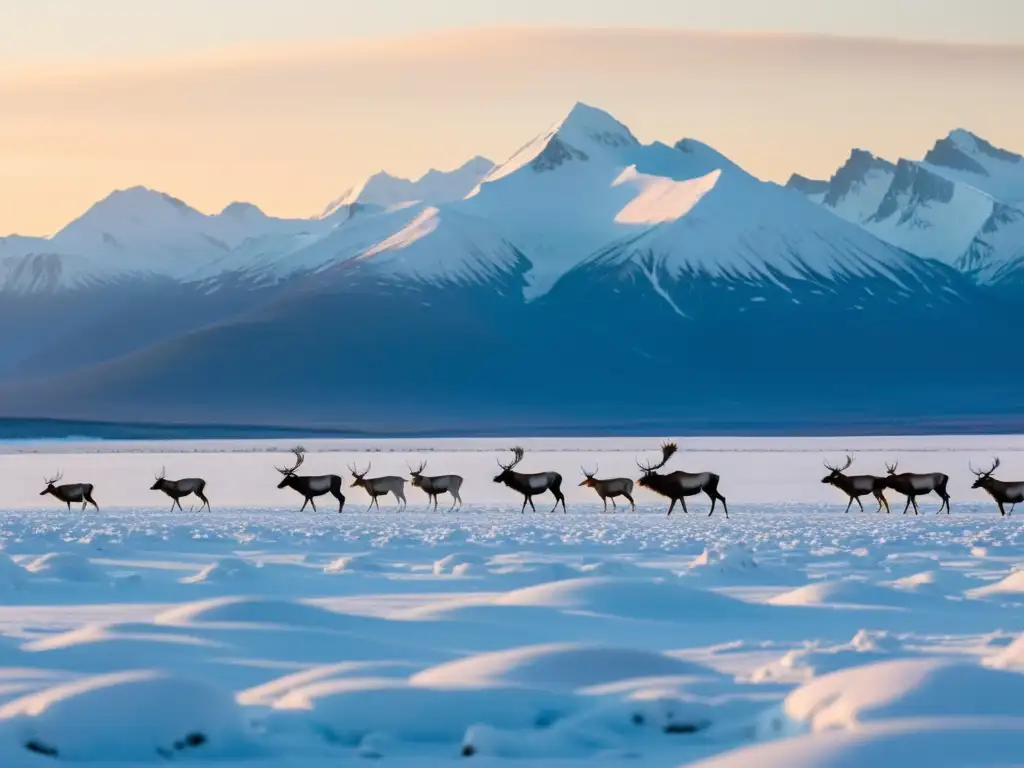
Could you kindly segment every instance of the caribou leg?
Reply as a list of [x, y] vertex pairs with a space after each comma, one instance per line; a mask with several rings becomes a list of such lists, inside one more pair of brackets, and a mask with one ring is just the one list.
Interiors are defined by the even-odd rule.
[[680, 503], [684, 512], [684, 514], [688, 514], [688, 509], [686, 504], [685, 497], [681, 497], [680, 499]]
[[912, 499], [915, 515], [919, 515], [919, 508], [916, 501], [916, 496], [911, 496], [911, 501]]
[[904, 516], [908, 511], [911, 503], [912, 497], [908, 495], [907, 498], [907, 502], [905, 508], [903, 512]]
[[523, 503], [521, 510], [521, 514], [525, 514], [525, 507], [529, 499], [528, 495], [524, 494], [524, 498]]
[[671, 516], [672, 513], [677, 500], [673, 497], [671, 500], [670, 506], [668, 510], [667, 516]]
[[846, 509], [845, 508], [845, 513], [849, 514], [848, 513], [852, 505], [854, 498], [853, 496], [850, 496], [848, 501], [848, 505]]
[[532, 495], [527, 497], [530, 505], [533, 512], [537, 511], [534, 503], [532, 500]]
[[630, 494], [626, 493], [623, 495], [630, 501], [633, 513], [634, 511], [635, 513], [636, 509], [635, 502], [634, 501]]

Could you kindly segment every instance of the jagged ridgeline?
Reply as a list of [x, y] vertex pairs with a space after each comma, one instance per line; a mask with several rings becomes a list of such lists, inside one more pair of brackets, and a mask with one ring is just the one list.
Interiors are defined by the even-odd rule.
[[343, 194], [317, 218], [278, 220], [240, 202], [210, 216], [166, 195], [140, 188], [113, 193], [51, 239], [7, 238], [0, 242], [0, 327], [19, 331], [0, 335], [0, 416], [233, 426], [294, 426], [382, 432], [741, 430], [1013, 429], [1024, 411], [1019, 385], [1024, 358], [1005, 351], [1024, 329], [1019, 293], [1024, 264], [1024, 160], [964, 131], [953, 131], [920, 161], [885, 161], [859, 149], [829, 181], [795, 176], [787, 187], [760, 181], [710, 147], [694, 140], [642, 145], [627, 127], [599, 109], [580, 104], [500, 165], [478, 157], [452, 172], [431, 172], [416, 182], [380, 174]]

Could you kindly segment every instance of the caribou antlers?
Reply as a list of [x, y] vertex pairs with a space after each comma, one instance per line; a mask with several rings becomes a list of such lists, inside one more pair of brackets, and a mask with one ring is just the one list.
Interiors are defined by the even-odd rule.
[[290, 468], [286, 468], [274, 467], [283, 475], [288, 476], [294, 474], [301, 465], [303, 464], [305, 456], [305, 450], [301, 445], [291, 449], [296, 458], [295, 464]]
[[407, 463], [407, 467], [409, 468], [409, 471], [412, 476], [420, 476], [425, 469], [427, 461], [423, 461], [417, 469], [413, 469], [412, 466]]
[[60, 481], [63, 476], [63, 472], [59, 471], [56, 476], [50, 479], [44, 477], [44, 483], [48, 486], [53, 485]]
[[896, 470], [898, 466], [898, 461], [890, 466], [886, 461], [886, 470], [889, 475], [896, 475]]
[[358, 481], [363, 480], [370, 470], [372, 466], [372, 463], [368, 463], [367, 469], [361, 473], [357, 471], [354, 465], [347, 465], [354, 478]]
[[666, 442], [661, 446], [662, 454], [662, 458], [661, 462], [655, 465], [644, 465], [637, 461], [637, 466], [646, 474], [650, 474], [663, 467], [678, 450], [677, 444], [673, 442]]
[[509, 464], [504, 464], [499, 460], [496, 461], [503, 471], [510, 471], [522, 461], [524, 457], [524, 449], [520, 447], [515, 447], [511, 449], [514, 455], [514, 460]]
[[599, 470], [599, 466], [595, 466], [595, 469], [593, 473], [589, 472], [581, 465], [581, 470], [585, 477], [589, 480], [594, 478]]
[[155, 475], [156, 482], [163, 481], [166, 477], [166, 469], [164, 465], [158, 475]]
[[841, 468], [837, 468], [830, 465], [827, 460], [824, 463], [825, 468], [829, 470], [830, 472], [838, 474], [845, 472], [852, 464], [853, 460], [851, 456], [847, 454], [845, 465]]
[[986, 478], [992, 475], [996, 469], [1000, 466], [1000, 460], [998, 457], [994, 459], [992, 467], [986, 471], [975, 470], [970, 462], [969, 467], [971, 472], [980, 478], [984, 477]]

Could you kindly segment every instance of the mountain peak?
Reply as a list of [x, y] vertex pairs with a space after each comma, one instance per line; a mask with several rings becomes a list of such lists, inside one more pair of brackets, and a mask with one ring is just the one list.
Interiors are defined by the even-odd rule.
[[593, 144], [612, 148], [634, 146], [641, 144], [626, 125], [616, 120], [610, 113], [578, 101], [559, 124], [554, 133], [564, 141], [578, 150], [586, 152], [587, 146], [576, 146], [580, 144]]
[[338, 210], [355, 204], [380, 206], [386, 208], [417, 202], [434, 205], [460, 200], [470, 193], [477, 185], [494, 167], [492, 161], [477, 155], [454, 170], [442, 171], [431, 169], [415, 181], [397, 176], [383, 170], [376, 173], [329, 204], [319, 218], [325, 218]]
[[253, 204], [245, 202], [232, 202], [221, 211], [219, 215], [240, 220], [252, 218], [266, 218], [266, 214], [259, 208]]

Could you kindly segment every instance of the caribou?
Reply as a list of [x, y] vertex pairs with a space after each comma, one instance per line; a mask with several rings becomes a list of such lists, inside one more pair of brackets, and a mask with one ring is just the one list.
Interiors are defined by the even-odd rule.
[[342, 491], [342, 479], [339, 475], [301, 476], [294, 474], [305, 461], [305, 450], [301, 447], [291, 449], [296, 459], [293, 466], [285, 468], [275, 467], [284, 476], [277, 488], [290, 488], [303, 495], [304, 499], [300, 512], [304, 510], [307, 504], [312, 505], [313, 510], [317, 511], [314, 498], [330, 493], [339, 501], [339, 513], [343, 512], [345, 497]]
[[662, 460], [657, 465], [645, 465], [637, 461], [637, 465], [644, 474], [638, 481], [639, 485], [669, 499], [671, 503], [667, 513], [670, 517], [677, 501], [681, 503], [684, 513], [688, 513], [685, 498], [703, 492], [711, 499], [712, 506], [708, 516], [713, 515], [717, 501], [721, 499], [728, 520], [728, 511], [726, 498], [717, 491], [720, 480], [719, 475], [710, 472], [692, 473], [677, 471], [667, 474], [660, 474], [656, 471], [661, 469], [678, 450], [678, 445], [670, 442], [662, 445]]
[[891, 511], [883, 490], [887, 487], [886, 478], [870, 475], [846, 475], [845, 471], [854, 463], [852, 457], [847, 455], [846, 462], [841, 468], [833, 467], [827, 461], [823, 464], [830, 473], [820, 482], [832, 485], [848, 495], [849, 501], [845, 512], [848, 513], [855, 500], [863, 513], [864, 509], [859, 497], [871, 493], [879, 504], [876, 512], [880, 512], [884, 505], [887, 515]]
[[617, 509], [615, 498], [623, 495], [631, 504], [632, 511], [636, 512], [636, 506], [631, 494], [634, 486], [633, 480], [628, 478], [597, 479], [596, 474], [599, 468], [597, 466], [592, 474], [584, 468], [580, 467], [585, 477], [578, 487], [589, 487], [595, 490], [604, 503], [603, 511], [607, 512], [608, 498], [612, 501], [613, 510]]
[[892, 465], [886, 464], [887, 474], [885, 486], [908, 498], [903, 514], [906, 514], [912, 503], [915, 515], [919, 514], [916, 496], [924, 496], [934, 491], [942, 500], [937, 515], [944, 508], [950, 513], [949, 503], [950, 499], [946, 489], [949, 478], [945, 473], [934, 473], [918, 474], [912, 473], [897, 473], [898, 462]]
[[555, 496], [555, 504], [550, 512], [555, 512], [559, 503], [563, 506], [563, 513], [566, 513], [565, 498], [561, 490], [562, 476], [557, 472], [552, 471], [528, 474], [512, 471], [522, 460], [524, 456], [524, 448], [516, 447], [512, 449], [514, 456], [512, 462], [505, 464], [498, 460], [498, 464], [502, 471], [492, 479], [496, 483], [503, 484], [523, 495], [524, 499], [521, 513], [525, 513], [525, 507], [528, 502], [535, 513], [537, 511], [531, 497], [550, 491]]
[[453, 496], [453, 502], [449, 510], [454, 509], [457, 503], [461, 508], [462, 501], [460, 495], [460, 489], [464, 479], [460, 476], [453, 474], [429, 477], [422, 474], [426, 466], [426, 462], [422, 462], [416, 470], [409, 466], [412, 485], [423, 490], [428, 495], [428, 504], [432, 498], [435, 512], [438, 505], [438, 495], [448, 492]]
[[[970, 470], [977, 478], [972, 485], [972, 489], [980, 488], [986, 491], [997, 503], [1001, 516], [1011, 515], [1016, 504], [1024, 501], [1024, 481], [999, 481], [992, 477], [993, 472], [1000, 466], [1000, 458], [995, 458], [992, 467], [986, 471], [975, 470], [969, 463]], [[1007, 502], [1011, 504], [1010, 512], [1006, 512], [1004, 506]]]
[[389, 476], [367, 479], [366, 477], [372, 465], [368, 464], [367, 469], [360, 473], [350, 464], [349, 469], [354, 479], [350, 487], [362, 487], [371, 497], [371, 502], [367, 512], [375, 505], [380, 510], [378, 499], [381, 496], [385, 496], [390, 493], [394, 494], [396, 502], [400, 502], [398, 511], [402, 511], [407, 504], [404, 492], [405, 477]]
[[71, 502], [81, 502], [83, 512], [90, 503], [99, 511], [98, 506], [92, 496], [94, 485], [87, 483], [80, 483], [56, 485], [63, 477], [63, 472], [59, 472], [54, 478], [44, 478], [46, 488], [41, 492], [40, 496], [51, 495], [67, 504], [68, 511], [71, 507]]
[[206, 480], [199, 478], [186, 478], [178, 480], [166, 480], [166, 469], [162, 468], [161, 473], [157, 476], [153, 485], [150, 490], [163, 492], [172, 499], [171, 512], [177, 506], [179, 510], [183, 511], [179, 500], [194, 493], [202, 502], [200, 511], [205, 507], [210, 509], [209, 501], [204, 494]]

